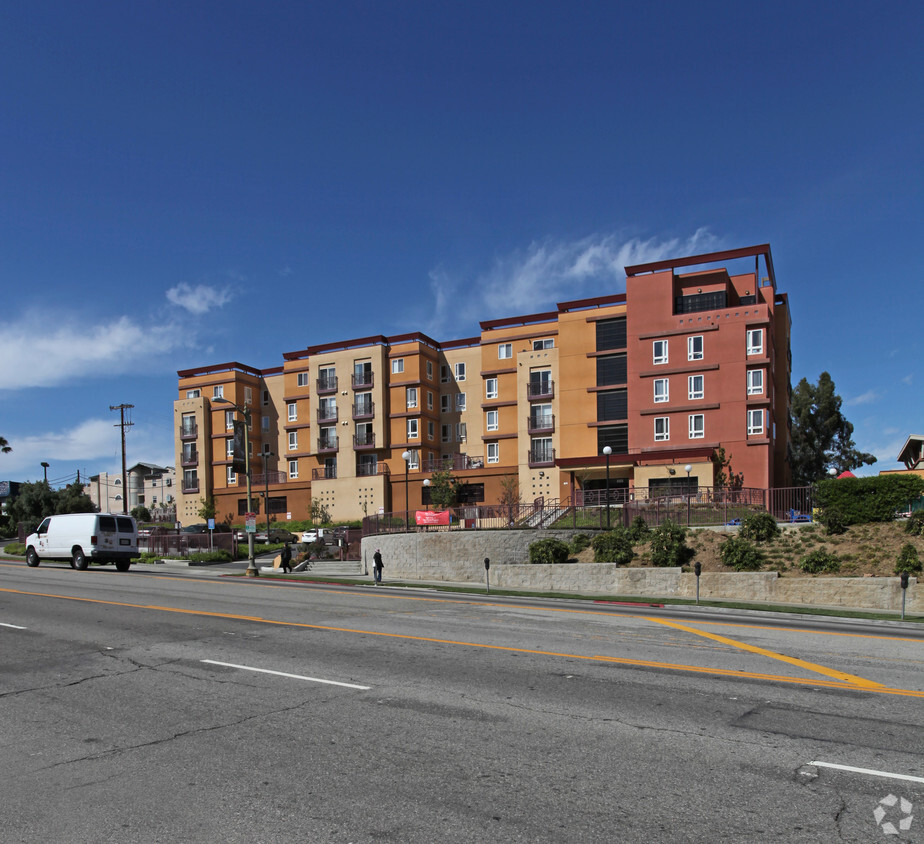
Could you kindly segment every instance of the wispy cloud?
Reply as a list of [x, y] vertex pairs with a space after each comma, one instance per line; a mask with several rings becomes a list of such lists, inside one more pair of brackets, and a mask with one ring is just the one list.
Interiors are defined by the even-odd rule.
[[126, 316], [87, 326], [73, 317], [47, 312], [29, 315], [0, 325], [0, 389], [13, 389], [56, 386], [79, 378], [150, 370], [155, 357], [192, 345], [193, 336], [179, 326], [165, 325], [143, 326]]
[[913, 382], [913, 373], [901, 378], [901, 383], [906, 386], [911, 386]]
[[882, 396], [882, 392], [875, 390], [870, 390], [859, 395], [844, 400], [844, 404], [848, 406], [854, 406], [872, 404], [881, 400]]
[[490, 269], [475, 278], [458, 277], [443, 266], [430, 272], [430, 284], [435, 306], [427, 331], [435, 336], [464, 325], [476, 325], [479, 320], [551, 309], [557, 302], [625, 290], [625, 266], [718, 249], [717, 239], [705, 229], [699, 229], [688, 238], [656, 239], [626, 238], [616, 234], [590, 236], [573, 241], [549, 240], [531, 243], [526, 249], [498, 258]]
[[195, 286], [182, 282], [166, 291], [166, 298], [173, 304], [183, 308], [192, 314], [199, 315], [206, 313], [210, 310], [222, 307], [234, 298], [234, 294], [230, 288], [219, 288], [211, 285], [199, 284]]

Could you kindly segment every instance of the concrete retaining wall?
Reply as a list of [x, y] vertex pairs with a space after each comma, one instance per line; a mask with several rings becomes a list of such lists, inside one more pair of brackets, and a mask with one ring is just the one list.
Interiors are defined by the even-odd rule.
[[[569, 592], [617, 596], [696, 598], [696, 579], [693, 573], [684, 573], [678, 568], [620, 568], [612, 564], [527, 565], [529, 544], [539, 538], [555, 537], [569, 542], [575, 531], [489, 531], [422, 532], [373, 536], [363, 539], [362, 554], [369, 572], [376, 547], [382, 549], [386, 578], [484, 584], [484, 557], [491, 559], [490, 584], [499, 589]], [[902, 597], [899, 578], [780, 577], [776, 572], [736, 573], [704, 572], [700, 579], [700, 599], [705, 600], [795, 604], [877, 610], [900, 610]], [[924, 613], [924, 587], [911, 577], [906, 597], [907, 613]]]

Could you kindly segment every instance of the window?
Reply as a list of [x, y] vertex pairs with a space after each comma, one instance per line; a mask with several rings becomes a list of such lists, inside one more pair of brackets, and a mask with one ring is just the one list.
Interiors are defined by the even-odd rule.
[[597, 428], [597, 453], [602, 453], [604, 446], [610, 446], [614, 454], [626, 454], [628, 451], [628, 425], [624, 423], [623, 424], [608, 426], [601, 426]]
[[500, 344], [498, 347], [498, 359], [512, 359], [512, 344], [506, 343], [508, 344]]
[[293, 451], [297, 450], [298, 446], [298, 431], [293, 431], [288, 433], [288, 450]]
[[654, 402], [657, 403], [669, 402], [669, 378], [654, 379]]
[[455, 405], [456, 411], [460, 412], [466, 410], [466, 393], [457, 393], [455, 399]]
[[228, 485], [233, 485], [237, 483], [235, 469], [231, 466], [226, 466], [226, 479]]
[[452, 441], [452, 424], [441, 424], [441, 442], [447, 443]]
[[499, 442], [488, 442], [486, 445], [487, 463], [499, 463]]
[[268, 406], [270, 402], [269, 390], [262, 390], [262, 406]]
[[691, 414], [689, 417], [689, 439], [704, 438], [704, 414]]
[[288, 422], [297, 421], [297, 405], [294, 401], [287, 404]]
[[703, 348], [703, 335], [687, 337], [688, 361], [702, 360], [704, 355]]
[[441, 383], [448, 383], [450, 380], [450, 369], [448, 365], [444, 364], [440, 368], [440, 377]]
[[407, 419], [407, 425], [406, 427], [408, 440], [419, 438], [419, 419], [414, 418], [412, 419]]
[[489, 378], [485, 380], [486, 399], [496, 399], [498, 396], [498, 378]]
[[229, 459], [233, 457], [234, 449], [234, 439], [229, 437], [226, 441], [226, 458]]
[[225, 413], [225, 428], [228, 430], [232, 430], [234, 421], [234, 411], [226, 410]]
[[450, 412], [451, 408], [451, 396], [445, 394], [441, 396], [441, 412], [446, 413]]
[[271, 453], [271, 448], [269, 443], [264, 443], [261, 448], [261, 452], [264, 458], [271, 456], [272, 452]]
[[199, 398], [201, 393], [199, 389], [192, 390], [188, 390], [186, 394], [186, 399], [192, 399]]
[[[554, 428], [554, 420], [551, 404], [535, 404], [530, 407], [529, 426], [530, 430], [550, 430]], [[598, 395], [598, 412], [600, 408], [599, 395]]]
[[427, 390], [427, 410], [433, 410], [434, 406], [434, 402], [433, 395], [432, 391]]
[[[597, 393], [597, 422], [627, 419], [628, 415], [627, 394], [627, 389], [616, 390]], [[551, 404], [545, 406], [551, 409]]]
[[657, 340], [653, 342], [653, 364], [664, 364], [668, 363], [668, 340]]
[[623, 354], [610, 356], [598, 357], [596, 365], [596, 386], [603, 386], [627, 384], [627, 356]]
[[747, 395], [763, 395], [763, 369], [747, 370]]
[[434, 440], [435, 436], [435, 423], [431, 420], [427, 420], [427, 436], [428, 440]]
[[289, 460], [288, 463], [288, 474], [290, 479], [298, 479], [298, 460]]
[[406, 407], [409, 409], [418, 407], [418, 391], [416, 387], [406, 388]]
[[223, 398], [224, 394], [223, 385], [217, 385], [213, 387], [213, 398]]
[[763, 354], [763, 329], [749, 329], [747, 332], [747, 355], [758, 355]]
[[693, 400], [704, 399], [704, 375], [698, 375], [688, 376], [688, 399]]
[[270, 416], [261, 416], [261, 432], [266, 433], [270, 431]]
[[391, 363], [391, 370], [392, 374], [399, 374], [404, 372], [404, 358], [394, 358]]
[[335, 366], [327, 366], [325, 367], [320, 367], [318, 373], [318, 389], [326, 391], [337, 389], [337, 379]]
[[459, 442], [465, 442], [467, 434], [467, 424], [463, 422], [459, 423], [456, 423], [455, 429], [456, 431], [456, 440]]
[[426, 364], [426, 376], [428, 380], [433, 380], [434, 371], [433, 362], [427, 359]]
[[534, 340], [532, 346], [533, 350], [537, 350], [550, 349], [554, 347], [554, 340], [550, 338]]
[[415, 470], [419, 468], [419, 458], [420, 454], [419, 449], [409, 449], [410, 457], [408, 461], [408, 469], [413, 469]]
[[244, 390], [245, 398], [245, 404], [250, 405], [252, 404], [252, 388], [246, 385]]
[[761, 409], [747, 410], [748, 436], [764, 434], [764, 410]]
[[463, 362], [459, 362], [455, 364], [454, 373], [455, 371], [455, 379], [458, 381], [462, 381], [466, 380], [466, 364]]
[[670, 437], [669, 421], [669, 417], [656, 417], [654, 420], [654, 439], [656, 442], [661, 441], [669, 441]]
[[621, 317], [617, 319], [597, 321], [596, 326], [596, 351], [604, 351], [612, 349], [625, 349], [627, 345], [626, 317]]
[[497, 431], [499, 428], [499, 412], [496, 410], [491, 410], [486, 412], [486, 431]]
[[309, 372], [298, 372], [297, 375], [297, 387], [309, 387]]

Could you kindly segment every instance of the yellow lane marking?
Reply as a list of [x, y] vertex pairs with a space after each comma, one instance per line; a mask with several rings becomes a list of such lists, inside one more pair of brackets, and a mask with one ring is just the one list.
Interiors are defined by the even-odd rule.
[[746, 651], [781, 661], [803, 669], [821, 674], [852, 685], [867, 688], [883, 688], [882, 684], [810, 662], [756, 646], [745, 643], [686, 625], [649, 616], [650, 621], [694, 634]]
[[139, 609], [144, 609], [196, 616], [202, 616], [254, 622], [279, 626], [329, 631], [483, 649], [624, 665], [738, 678], [756, 679], [774, 682], [844, 690], [869, 692], [924, 698], [924, 691], [885, 687], [879, 684], [868, 685], [869, 681], [861, 680], [857, 684], [822, 680], [815, 678], [806, 679], [725, 669], [596, 655], [575, 654], [418, 636], [269, 619], [253, 616], [169, 607], [128, 603], [0, 588], [1, 592]]

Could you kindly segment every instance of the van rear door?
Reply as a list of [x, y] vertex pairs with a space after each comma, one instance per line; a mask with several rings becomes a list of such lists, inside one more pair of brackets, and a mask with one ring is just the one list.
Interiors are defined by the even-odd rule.
[[118, 536], [118, 550], [137, 552], [137, 526], [134, 518], [125, 516], [116, 517]]

